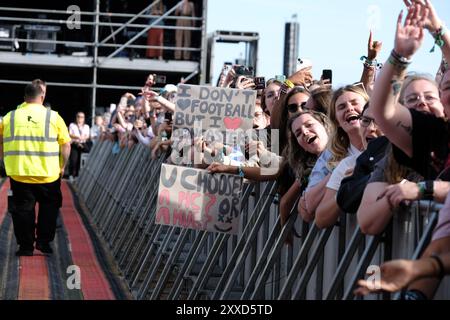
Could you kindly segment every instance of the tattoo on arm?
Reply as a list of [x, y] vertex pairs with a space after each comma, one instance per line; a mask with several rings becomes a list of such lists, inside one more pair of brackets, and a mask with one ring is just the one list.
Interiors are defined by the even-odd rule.
[[400, 81], [396, 80], [391, 80], [391, 83], [393, 92], [393, 96], [397, 96], [399, 94], [402, 84]]
[[397, 127], [401, 127], [402, 128], [411, 136], [412, 136], [412, 128], [411, 126], [407, 126], [401, 123], [403, 122], [399, 121], [398, 121], [396, 125]]

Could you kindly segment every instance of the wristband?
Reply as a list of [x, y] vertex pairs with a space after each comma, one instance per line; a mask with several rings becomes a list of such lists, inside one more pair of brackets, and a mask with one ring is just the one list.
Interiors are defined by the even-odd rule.
[[403, 70], [407, 68], [408, 66], [412, 61], [411, 59], [408, 59], [400, 55], [394, 50], [392, 50], [390, 55], [388, 59], [388, 62], [395, 67], [401, 70]]
[[244, 173], [242, 168], [243, 168], [242, 164], [240, 164], [238, 168], [238, 172], [239, 176], [243, 178], [245, 174]]
[[282, 84], [280, 88], [280, 92], [281, 94], [285, 94], [287, 93], [289, 89], [291, 89], [295, 86], [294, 83], [293, 83], [288, 79], [286, 79]]
[[370, 60], [365, 56], [361, 56], [360, 60], [363, 61], [364, 68], [365, 67], [367, 68], [374, 67], [378, 69], [380, 69], [382, 68], [382, 64], [377, 61], [376, 59]]
[[293, 82], [288, 79], [287, 78], [284, 82], [288, 88], [292, 89], [295, 85]]
[[435, 50], [436, 45], [440, 47], [443, 47], [444, 43], [443, 36], [446, 32], [446, 28], [443, 24], [435, 33], [432, 33], [433, 36], [435, 40], [433, 47], [431, 48], [430, 53], [434, 52]]
[[421, 181], [417, 183], [418, 188], [419, 186], [420, 199], [429, 200], [433, 200], [434, 198], [434, 181], [430, 180], [426, 180], [428, 181]]

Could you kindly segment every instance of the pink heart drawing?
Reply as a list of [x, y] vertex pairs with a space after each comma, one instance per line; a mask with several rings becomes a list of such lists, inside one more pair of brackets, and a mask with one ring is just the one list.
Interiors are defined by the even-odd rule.
[[224, 123], [226, 128], [229, 129], [236, 129], [240, 127], [242, 119], [237, 117], [233, 118], [231, 117], [227, 117], [225, 118], [224, 119]]

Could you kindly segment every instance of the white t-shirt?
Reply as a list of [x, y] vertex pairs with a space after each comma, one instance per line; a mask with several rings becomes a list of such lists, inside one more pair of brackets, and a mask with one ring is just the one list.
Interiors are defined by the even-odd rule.
[[88, 125], [86, 124], [83, 125], [80, 129], [76, 123], [71, 123], [69, 126], [69, 134], [72, 136], [76, 136], [79, 138], [72, 138], [72, 141], [70, 142], [78, 142], [81, 140], [85, 140], [89, 139], [90, 135], [90, 129]]
[[361, 153], [360, 151], [355, 152], [353, 149], [354, 154], [347, 157], [340, 161], [336, 168], [334, 169], [326, 186], [328, 188], [333, 190], [338, 191], [342, 181], [344, 177], [347, 170], [354, 168], [356, 164], [356, 160]]
[[[307, 191], [316, 185], [330, 173], [332, 172], [328, 166], [328, 162], [332, 155], [331, 151], [327, 148], [319, 157], [316, 163], [313, 168], [311, 173], [308, 179], [308, 184], [306, 190]], [[350, 145], [348, 149], [347, 157], [355, 155], [360, 156], [358, 155], [362, 152], [352, 145]], [[335, 171], [336, 169], [332, 170]], [[330, 179], [331, 181], [331, 176]]]

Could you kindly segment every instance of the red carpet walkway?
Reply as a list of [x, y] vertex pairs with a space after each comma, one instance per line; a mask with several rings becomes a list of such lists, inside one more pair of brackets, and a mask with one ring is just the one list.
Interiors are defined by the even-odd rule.
[[81, 218], [75, 208], [71, 192], [65, 180], [62, 184], [63, 204], [61, 211], [71, 247], [73, 263], [81, 269], [81, 288], [85, 300], [111, 300], [115, 299], [114, 295], [96, 257], [92, 243], [87, 231], [84, 226]]
[[[61, 186], [63, 194], [63, 205], [61, 209], [61, 215], [69, 244], [65, 243], [65, 246], [69, 248], [71, 257], [71, 262], [75, 265], [79, 267], [81, 276], [81, 290], [82, 298], [86, 300], [113, 300], [115, 297], [110, 285], [102, 269], [95, 253], [93, 244], [80, 216], [75, 208], [73, 198], [67, 183], [63, 181]], [[21, 257], [19, 261], [18, 286], [17, 299], [22, 300], [48, 300], [55, 296], [54, 288], [67, 286], [66, 281], [74, 273], [55, 272], [54, 266], [56, 261], [62, 261], [58, 258], [61, 248], [55, 241], [53, 245], [56, 249], [52, 257], [47, 257], [37, 250], [34, 251], [34, 256], [30, 257]], [[7, 192], [9, 188], [9, 181], [6, 181], [0, 189], [0, 225], [11, 217], [6, 217], [7, 207]], [[18, 259], [10, 252], [11, 249], [1, 247], [0, 250], [4, 251], [2, 256], [10, 256], [4, 261], [0, 261], [0, 264], [4, 266], [9, 265], [8, 259]], [[5, 289], [8, 290], [8, 286], [4, 283], [0, 283]], [[70, 265], [65, 265], [61, 267], [65, 270]], [[11, 242], [15, 242], [15, 238], [11, 238]], [[53, 265], [53, 269], [48, 267]], [[8, 272], [12, 273], [10, 269]]]
[[9, 182], [9, 178], [8, 180], [4, 182], [0, 189], [0, 225], [2, 224], [4, 219], [6, 215], [7, 209], [7, 192], [10, 187]]

